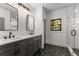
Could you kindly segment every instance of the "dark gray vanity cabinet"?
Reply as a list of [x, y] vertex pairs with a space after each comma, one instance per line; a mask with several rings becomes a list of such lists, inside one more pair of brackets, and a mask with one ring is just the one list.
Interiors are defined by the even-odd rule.
[[34, 53], [38, 50], [41, 49], [41, 44], [42, 40], [41, 42], [42, 36], [43, 35], [38, 35], [40, 36], [36, 36], [31, 38], [26, 39], [28, 40], [28, 44], [27, 48], [28, 46], [27, 51], [28, 49], [27, 54], [27, 55], [31, 56], [35, 54]]
[[34, 37], [34, 45], [35, 51], [36, 51], [41, 48], [41, 39], [42, 39], [41, 35], [39, 36]]
[[29, 38], [29, 55], [31, 55], [32, 56], [35, 52], [41, 48], [41, 38], [42, 40], [41, 34], [40, 36], [36, 36], [31, 38]]
[[0, 46], [0, 56], [30, 56], [34, 55], [34, 54], [37, 50], [41, 48], [41, 34], [40, 36], [36, 36], [34, 37], [28, 38], [15, 42], [6, 44], [2, 46]]
[[26, 39], [19, 41], [11, 43], [5, 45], [0, 47], [0, 56], [27, 56], [28, 54], [28, 40], [24, 40]]
[[20, 50], [20, 56], [28, 56], [29, 53], [28, 52], [29, 45], [28, 44], [28, 39], [24, 39], [22, 43], [21, 43], [19, 48]]
[[29, 39], [29, 56], [32, 56], [34, 54], [35, 50], [35, 44], [34, 37], [30, 38]]
[[28, 39], [23, 39], [23, 40], [16, 42], [18, 43], [14, 45], [15, 47], [14, 56], [28, 56], [28, 45], [29, 47], [28, 43]]
[[0, 54], [0, 56], [14, 56], [14, 51], [12, 50], [7, 51], [5, 52]]
[[7, 45], [0, 46], [0, 56], [14, 56], [15, 54], [15, 49], [16, 51], [15, 46], [16, 42], [15, 44], [13, 43], [9, 43], [11, 44], [5, 44]]

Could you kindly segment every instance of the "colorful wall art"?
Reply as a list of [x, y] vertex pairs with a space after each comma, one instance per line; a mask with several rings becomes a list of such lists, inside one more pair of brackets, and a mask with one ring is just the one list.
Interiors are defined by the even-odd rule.
[[61, 31], [61, 18], [57, 18], [59, 19], [54, 19], [50, 20], [50, 31]]

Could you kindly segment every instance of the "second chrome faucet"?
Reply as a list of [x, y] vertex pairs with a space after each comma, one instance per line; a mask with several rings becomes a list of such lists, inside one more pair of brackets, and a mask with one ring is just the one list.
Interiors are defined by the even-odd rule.
[[13, 37], [12, 36], [12, 32], [9, 32], [9, 38]]

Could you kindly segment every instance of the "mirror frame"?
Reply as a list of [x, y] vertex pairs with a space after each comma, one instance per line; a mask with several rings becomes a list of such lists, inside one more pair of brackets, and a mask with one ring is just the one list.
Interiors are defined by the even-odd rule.
[[[12, 30], [10, 29], [8, 30], [4, 29], [6, 30], [0, 30], [1, 31], [18, 31], [18, 9], [11, 5], [7, 3], [4, 3], [4, 4], [16, 9], [17, 11], [17, 29], [16, 30]], [[11, 16], [10, 17], [10, 23], [11, 21]], [[11, 15], [11, 13], [9, 14]], [[10, 26], [10, 28], [11, 28], [11, 27]]]
[[[7, 3], [6, 4], [17, 10], [17, 29], [15, 30], [11, 30], [11, 29], [7, 31], [18, 31], [18, 23], [19, 25], [18, 20], [18, 9], [15, 7]], [[10, 17], [10, 23], [11, 21], [11, 15]], [[11, 13], [10, 12], [10, 14], [11, 14]]]
[[[26, 30], [29, 31], [33, 31], [34, 33], [35, 29], [35, 20], [34, 16], [27, 14], [26, 19]], [[28, 24], [29, 18], [28, 20], [29, 16], [33, 17], [33, 30], [31, 30], [27, 27], [29, 27]]]

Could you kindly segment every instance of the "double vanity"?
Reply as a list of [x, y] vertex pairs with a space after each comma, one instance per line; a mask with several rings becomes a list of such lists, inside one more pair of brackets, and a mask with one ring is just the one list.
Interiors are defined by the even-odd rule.
[[41, 41], [42, 37], [41, 34], [39, 35], [31, 35], [27, 36], [29, 35], [25, 36], [18, 36], [14, 38], [8, 39], [1, 39], [0, 42], [0, 56], [30, 56], [34, 55], [36, 51], [38, 51], [41, 47]]
[[[35, 54], [35, 52], [41, 48], [41, 41], [42, 37], [41, 34], [37, 35], [33, 35], [35, 31], [35, 20], [33, 15], [29, 14], [28, 15], [25, 11], [26, 15], [25, 16], [26, 18], [26, 29], [24, 29], [26, 35], [27, 33], [26, 31], [30, 32], [28, 34], [29, 35], [21, 36], [15, 36], [16, 34], [15, 32], [15, 35], [13, 35], [12, 34], [11, 31], [19, 31], [17, 30], [22, 28], [18, 28], [19, 24], [18, 25], [19, 21], [17, 21], [21, 18], [18, 18], [18, 13], [19, 15], [18, 11], [18, 9], [19, 11], [18, 6], [20, 7], [19, 8], [23, 9], [23, 7], [19, 5], [18, 4], [14, 4], [17, 6], [17, 8], [16, 8], [13, 6], [9, 4], [5, 3], [2, 4], [0, 4], [0, 31], [5, 31], [3, 32], [8, 31], [10, 31], [9, 36], [6, 36], [9, 34], [5, 35], [6, 34], [2, 35], [3, 38], [0, 37], [0, 56], [31, 56]], [[20, 24], [24, 26], [25, 26], [25, 24]], [[20, 27], [22, 27], [21, 25]], [[11, 38], [11, 34], [12, 36]], [[23, 19], [22, 20], [23, 22]]]

